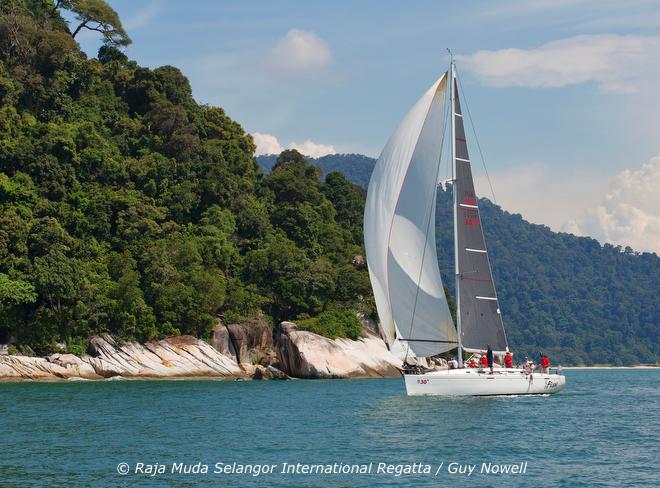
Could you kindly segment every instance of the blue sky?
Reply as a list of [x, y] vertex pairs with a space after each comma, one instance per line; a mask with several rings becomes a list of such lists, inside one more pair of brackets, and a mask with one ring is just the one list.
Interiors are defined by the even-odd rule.
[[[660, 87], [660, 6], [657, 1], [566, 0], [441, 2], [437, 1], [327, 1], [323, 2], [277, 1], [239, 2], [198, 0], [194, 2], [111, 0], [133, 41], [126, 53], [141, 64], [152, 67], [168, 64], [180, 67], [191, 83], [197, 101], [222, 107], [256, 138], [261, 152], [295, 146], [313, 155], [331, 152], [357, 152], [376, 157], [403, 115], [448, 65], [447, 46], [456, 53], [459, 72], [493, 182], [498, 203], [530, 220], [561, 230], [660, 253]], [[99, 43], [93, 32], [78, 37], [84, 50], [95, 56]], [[478, 192], [488, 196], [482, 175], [477, 171]]]

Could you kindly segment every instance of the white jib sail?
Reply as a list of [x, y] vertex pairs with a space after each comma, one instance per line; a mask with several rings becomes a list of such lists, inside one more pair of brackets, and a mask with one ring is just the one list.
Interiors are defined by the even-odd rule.
[[365, 209], [364, 234], [369, 272], [382, 330], [392, 351], [403, 359], [407, 351], [412, 356], [425, 357], [441, 353], [456, 347], [456, 333], [444, 293], [437, 260], [435, 233], [435, 213], [438, 171], [444, 131], [446, 78], [445, 73], [422, 97], [405, 117], [384, 148], [376, 164], [370, 181]]

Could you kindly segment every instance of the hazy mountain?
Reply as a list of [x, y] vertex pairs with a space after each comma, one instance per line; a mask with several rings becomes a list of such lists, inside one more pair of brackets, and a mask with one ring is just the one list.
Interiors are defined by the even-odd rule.
[[[375, 159], [359, 154], [334, 154], [316, 158], [306, 157], [307, 161], [320, 167], [325, 175], [334, 171], [340, 172], [352, 182], [366, 188], [368, 184], [370, 176], [376, 161]], [[270, 172], [277, 159], [277, 155], [264, 155], [256, 157], [257, 162], [265, 173]]]

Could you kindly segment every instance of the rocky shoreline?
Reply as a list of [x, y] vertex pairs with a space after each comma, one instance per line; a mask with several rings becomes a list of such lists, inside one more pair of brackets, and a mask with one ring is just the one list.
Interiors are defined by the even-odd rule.
[[9, 355], [0, 356], [0, 381], [36, 381], [124, 379], [240, 379], [343, 378], [388, 377], [398, 376], [400, 361], [390, 353], [382, 339], [374, 334], [373, 325], [365, 322], [364, 337], [356, 341], [340, 338], [332, 340], [307, 331], [299, 330], [294, 323], [284, 322], [274, 329], [264, 321], [253, 320], [240, 323], [225, 325], [219, 322], [215, 326], [210, 344], [192, 336], [176, 336], [145, 343], [119, 341], [108, 333], [91, 338], [88, 354], [81, 357], [70, 354], [57, 353], [44, 357]]

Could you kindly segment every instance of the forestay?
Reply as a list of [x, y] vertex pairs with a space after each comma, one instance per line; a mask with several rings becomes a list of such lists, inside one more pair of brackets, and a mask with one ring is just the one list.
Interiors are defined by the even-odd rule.
[[386, 145], [376, 164], [369, 185], [365, 211], [364, 236], [369, 271], [382, 330], [392, 351], [403, 357], [407, 353], [419, 357], [427, 357], [455, 348], [457, 337], [445, 296], [437, 260], [435, 230], [435, 215], [438, 174], [445, 124], [446, 72], [422, 97], [405, 117]]

